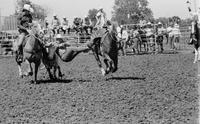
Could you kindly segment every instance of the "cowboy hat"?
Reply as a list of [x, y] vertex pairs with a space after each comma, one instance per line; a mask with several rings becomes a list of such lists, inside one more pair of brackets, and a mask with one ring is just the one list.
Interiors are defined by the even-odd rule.
[[158, 22], [158, 25], [162, 25], [162, 23], [160, 22]]
[[98, 11], [99, 10], [103, 10], [103, 7], [99, 7]]
[[24, 10], [30, 11], [31, 9], [31, 5], [27, 4], [24, 4], [23, 9]]
[[147, 25], [151, 25], [153, 23], [149, 22], [148, 21]]
[[54, 12], [53, 17], [57, 17], [57, 16]]

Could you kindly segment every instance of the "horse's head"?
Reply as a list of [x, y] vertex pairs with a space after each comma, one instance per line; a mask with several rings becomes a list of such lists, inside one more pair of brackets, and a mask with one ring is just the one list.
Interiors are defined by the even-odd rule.
[[117, 23], [112, 23], [111, 21], [107, 21], [107, 24], [109, 28], [109, 32], [113, 35], [116, 35], [118, 33], [117, 30]]
[[40, 22], [34, 21], [33, 21], [31, 29], [31, 33], [36, 34], [40, 35], [39, 34], [41, 33], [42, 29], [40, 24], [38, 23]]

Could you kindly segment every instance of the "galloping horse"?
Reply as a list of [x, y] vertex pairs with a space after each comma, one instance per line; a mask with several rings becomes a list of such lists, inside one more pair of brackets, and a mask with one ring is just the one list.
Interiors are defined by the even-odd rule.
[[196, 21], [192, 23], [192, 30], [190, 38], [190, 40], [189, 44], [193, 44], [195, 49], [195, 56], [193, 64], [194, 63], [195, 63], [200, 60], [200, 31], [198, 26], [198, 22]]
[[[118, 54], [117, 41], [116, 34], [115, 30], [116, 28], [114, 24], [112, 24], [111, 27], [110, 31], [105, 31], [105, 34], [104, 32], [103, 37], [96, 37], [99, 32], [101, 32], [101, 29], [93, 33], [91, 37], [92, 37], [91, 39], [95, 42], [95, 46], [92, 48], [91, 48], [92, 50], [98, 65], [101, 71], [104, 76], [107, 74], [116, 72], [118, 69]], [[102, 63], [99, 56], [102, 56], [104, 60], [104, 62], [106, 66], [106, 70], [102, 67]], [[103, 28], [102, 30], [104, 30]]]

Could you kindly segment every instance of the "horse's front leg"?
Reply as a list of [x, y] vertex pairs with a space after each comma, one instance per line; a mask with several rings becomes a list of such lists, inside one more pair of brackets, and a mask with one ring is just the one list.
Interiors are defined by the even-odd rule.
[[195, 53], [194, 62], [192, 63], [196, 63], [198, 59], [198, 52], [196, 48], [195, 49]]
[[21, 63], [18, 63], [19, 76], [21, 78], [23, 78], [22, 68], [21, 67]]
[[107, 59], [104, 59], [104, 62], [106, 66], [106, 73], [107, 75], [110, 71], [109, 64]]
[[27, 60], [26, 61], [27, 65], [28, 63], [28, 68], [27, 73], [26, 71], [24, 75], [27, 76], [32, 76], [33, 74], [33, 69], [30, 62]]
[[107, 75], [106, 74], [106, 72], [102, 66], [102, 64], [98, 55], [95, 51], [93, 53], [97, 62], [98, 65], [100, 69], [103, 76]]
[[111, 72], [114, 72], [115, 68], [116, 68], [114, 62], [110, 57], [108, 54], [104, 54], [104, 57], [108, 64], [104, 63], [106, 64], [107, 67], [108, 65], [108, 69], [105, 71], [109, 71], [105, 73], [107, 74]]

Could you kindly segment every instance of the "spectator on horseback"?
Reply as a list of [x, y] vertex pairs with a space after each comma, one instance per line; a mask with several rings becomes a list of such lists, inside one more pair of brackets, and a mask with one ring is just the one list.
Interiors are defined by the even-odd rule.
[[67, 19], [65, 18], [67, 17], [63, 17], [63, 19], [61, 23], [61, 28], [64, 34], [66, 34], [66, 30], [68, 30], [68, 35], [70, 32], [69, 24], [67, 23], [69, 23]]
[[18, 27], [19, 35], [19, 39], [17, 44], [17, 48], [16, 52], [18, 53], [17, 56], [17, 61], [23, 61], [23, 47], [22, 45], [25, 38], [25, 36], [27, 36], [29, 34], [30, 30], [29, 30], [32, 25], [32, 21], [33, 19], [32, 14], [34, 11], [32, 7], [31, 9], [31, 5], [27, 4], [25, 4], [22, 10], [19, 14], [17, 19]]
[[101, 6], [100, 9], [99, 8], [97, 15], [96, 13], [96, 18], [97, 22], [95, 27], [98, 29], [101, 29], [105, 27], [106, 26], [106, 22], [107, 18], [106, 19], [106, 14]]
[[59, 34], [60, 22], [59, 18], [58, 20], [56, 13], [55, 15], [54, 13], [52, 23], [51, 22], [52, 27], [52, 30], [55, 36], [56, 33]]
[[89, 17], [87, 16], [85, 16], [83, 20], [83, 28], [88, 36], [89, 34], [88, 29], [90, 29], [91, 34], [92, 32], [92, 27], [93, 29], [92, 24], [92, 23]]

